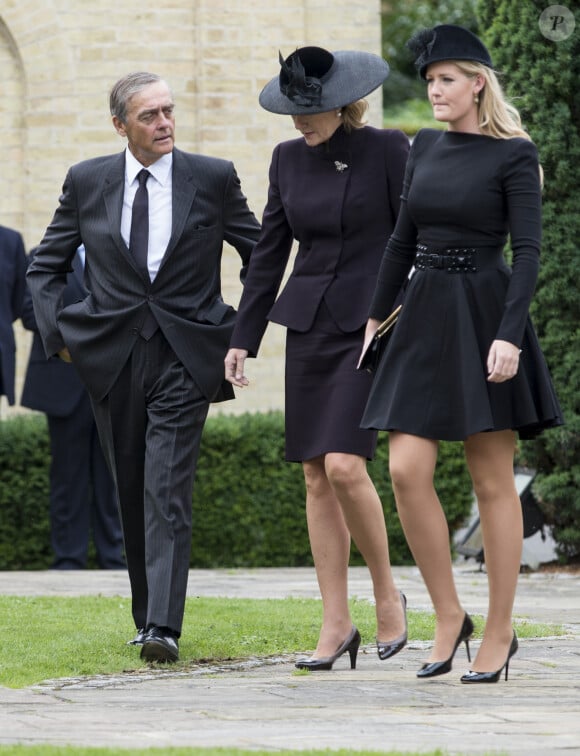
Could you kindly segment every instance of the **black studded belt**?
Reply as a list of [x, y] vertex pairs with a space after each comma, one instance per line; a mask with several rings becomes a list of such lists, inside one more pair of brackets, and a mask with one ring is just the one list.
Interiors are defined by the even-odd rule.
[[450, 273], [475, 272], [478, 270], [477, 261], [478, 256], [476, 248], [452, 248], [437, 250], [427, 247], [421, 244], [417, 244], [417, 251], [414, 263], [415, 268], [420, 270], [433, 269], [443, 270]]
[[470, 247], [438, 249], [421, 244], [417, 244], [417, 250], [414, 265], [416, 269], [421, 270], [433, 269], [453, 273], [466, 273], [507, 267], [503, 254], [503, 247], [484, 247], [476, 248]]

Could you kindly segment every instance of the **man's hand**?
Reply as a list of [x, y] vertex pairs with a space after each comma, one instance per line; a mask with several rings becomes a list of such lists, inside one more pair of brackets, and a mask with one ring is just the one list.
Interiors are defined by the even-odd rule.
[[243, 349], [234, 349], [229, 350], [224, 360], [225, 366], [225, 379], [235, 386], [242, 388], [249, 385], [249, 381], [244, 374], [244, 367], [245, 361], [248, 355], [248, 351]]
[[72, 363], [72, 359], [69, 351], [66, 347], [64, 348], [58, 352], [58, 357], [65, 362], [70, 363]]
[[514, 377], [517, 372], [519, 364], [519, 357], [521, 350], [516, 346], [509, 342], [501, 340], [494, 340], [489, 351], [487, 362], [488, 376], [487, 381], [495, 383], [499, 383], [504, 382]]

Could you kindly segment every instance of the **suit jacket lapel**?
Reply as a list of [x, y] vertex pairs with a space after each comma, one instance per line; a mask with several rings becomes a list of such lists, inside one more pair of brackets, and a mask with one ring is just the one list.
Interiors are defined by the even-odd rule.
[[[172, 229], [170, 239], [160, 267], [164, 265], [169, 256], [175, 248], [181, 236], [197, 190], [193, 182], [194, 178], [191, 164], [184, 153], [174, 148], [173, 157], [172, 194]], [[111, 235], [113, 240], [121, 252], [139, 273], [138, 268], [133, 257], [124, 241], [120, 232], [125, 180], [125, 154], [123, 151], [105, 178], [103, 194]]]
[[121, 218], [124, 196], [125, 174], [125, 153], [123, 152], [118, 157], [105, 179], [104, 183], [103, 196], [107, 214], [111, 236], [113, 240], [121, 252], [131, 263], [136, 270], [138, 269], [133, 257], [123, 239], [121, 233]]
[[169, 242], [161, 264], [162, 266], [174, 249], [182, 234], [185, 223], [190, 211], [197, 189], [193, 182], [194, 178], [191, 164], [180, 150], [174, 149], [173, 156], [172, 197], [172, 230]]

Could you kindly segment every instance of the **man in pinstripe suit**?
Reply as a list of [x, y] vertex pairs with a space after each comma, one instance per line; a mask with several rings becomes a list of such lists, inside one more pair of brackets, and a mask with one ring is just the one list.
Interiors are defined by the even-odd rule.
[[[27, 273], [37, 321], [47, 357], [55, 354], [74, 363], [90, 394], [104, 451], [116, 483], [123, 527], [126, 557], [132, 592], [132, 613], [138, 633], [132, 642], [142, 646], [141, 656], [148, 661], [177, 661], [185, 602], [191, 541], [191, 495], [200, 439], [210, 402], [233, 398], [231, 386], [223, 381], [223, 363], [236, 313], [221, 297], [220, 268], [224, 240], [236, 248], [242, 260], [242, 279], [259, 232], [259, 224], [248, 207], [232, 162], [185, 153], [174, 147], [174, 103], [168, 84], [155, 74], [139, 72], [121, 78], [111, 90], [110, 105], [113, 124], [119, 135], [127, 139], [127, 148], [122, 153], [81, 162], [68, 170], [58, 207]], [[81, 301], [63, 308], [61, 298], [76, 249], [82, 242], [85, 247], [85, 284], [89, 294]], [[135, 221], [142, 212], [145, 195], [145, 220]]]

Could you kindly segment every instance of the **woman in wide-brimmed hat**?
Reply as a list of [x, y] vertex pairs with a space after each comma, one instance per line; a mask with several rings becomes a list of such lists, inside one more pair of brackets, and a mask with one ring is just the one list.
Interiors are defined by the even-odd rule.
[[[366, 460], [374, 455], [377, 433], [359, 428], [370, 385], [370, 375], [355, 370], [380, 259], [398, 212], [403, 176], [409, 145], [403, 133], [364, 126], [363, 118], [367, 105], [363, 98], [381, 85], [388, 75], [388, 64], [376, 55], [355, 51], [330, 52], [319, 47], [302, 47], [285, 59], [280, 56], [281, 72], [264, 87], [259, 99], [263, 109], [291, 116], [302, 137], [279, 144], [274, 150], [270, 168], [268, 201], [264, 212], [262, 235], [252, 255], [229, 352], [225, 358], [226, 378], [239, 388], [248, 384], [244, 371], [246, 356], [255, 357], [269, 320], [287, 327], [286, 362], [286, 460], [303, 463], [306, 486], [306, 511], [311, 546], [323, 603], [323, 623], [313, 657], [297, 661], [297, 666], [313, 670], [330, 669], [337, 657], [348, 651], [354, 668], [360, 639], [349, 613], [347, 578], [351, 535], [370, 569], [376, 602], [378, 655], [385, 660], [402, 649], [407, 641], [405, 599], [395, 586], [390, 568], [386, 528], [380, 500], [366, 470]], [[293, 269], [278, 299], [279, 291], [294, 239], [299, 243]]]
[[[454, 584], [447, 523], [433, 485], [438, 439], [462, 441], [478, 504], [489, 585], [489, 608], [483, 639], [471, 671], [460, 677], [463, 683], [496, 683], [519, 646], [512, 625], [512, 612], [520, 564], [523, 533], [522, 510], [513, 475], [516, 431], [523, 439], [562, 423], [561, 411], [528, 312], [538, 273], [541, 229], [541, 179], [536, 148], [521, 125], [517, 111], [504, 100], [487, 48], [471, 31], [455, 25], [441, 25], [418, 34], [409, 42], [420, 75], [426, 82], [435, 120], [447, 123], [447, 131], [424, 129], [417, 134], [409, 156], [401, 212], [384, 256], [372, 305], [365, 343], [369, 342], [379, 323], [390, 310], [403, 280], [415, 269], [406, 290], [403, 311], [379, 365], [363, 419], [363, 427], [390, 430], [390, 469], [398, 511], [410, 548], [424, 578], [436, 612], [435, 642], [429, 659], [416, 673], [424, 679], [450, 672], [457, 647], [465, 641], [467, 651], [474, 624], [461, 605]], [[509, 232], [514, 262], [509, 268], [502, 254]]]

